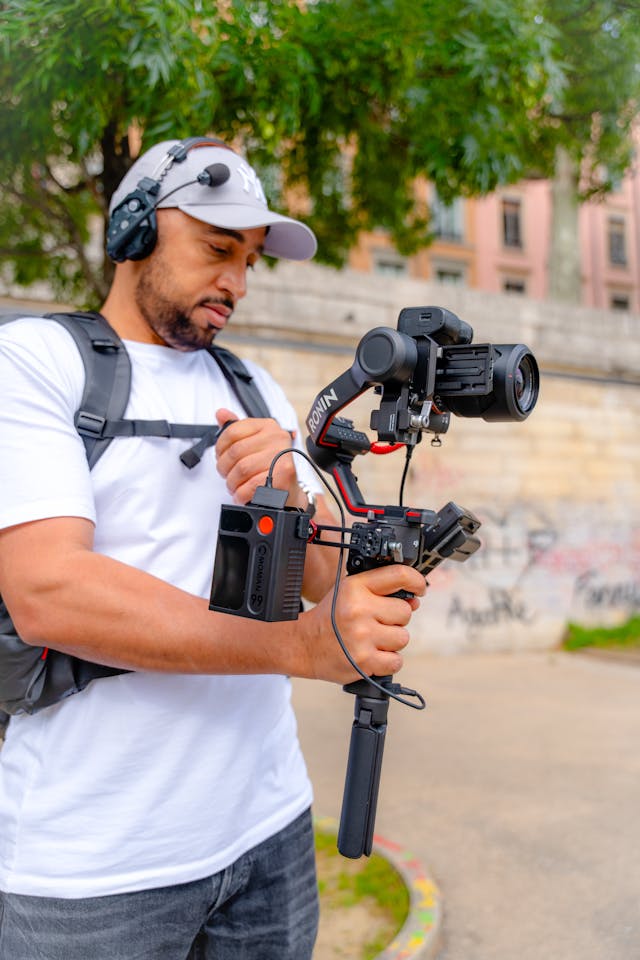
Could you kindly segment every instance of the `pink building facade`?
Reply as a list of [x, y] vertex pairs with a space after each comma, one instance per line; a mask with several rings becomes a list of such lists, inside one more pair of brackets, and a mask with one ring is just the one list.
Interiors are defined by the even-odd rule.
[[[549, 181], [531, 180], [503, 188], [484, 198], [458, 199], [449, 208], [440, 204], [434, 190], [428, 188], [436, 241], [412, 257], [403, 259], [393, 248], [383, 232], [364, 235], [351, 255], [349, 265], [355, 269], [459, 284], [492, 292], [526, 296], [540, 300], [550, 297], [549, 268], [551, 253], [551, 226], [552, 208], [551, 185]], [[617, 189], [603, 200], [584, 203], [579, 210], [579, 230], [582, 306], [640, 312], [640, 171], [632, 170]]]
[[527, 181], [508, 189], [468, 203], [473, 203], [475, 219], [475, 243], [477, 264], [476, 287], [487, 291], [521, 294], [537, 299], [544, 299], [548, 292], [547, 264], [549, 255], [551, 216], [550, 184], [545, 181]]

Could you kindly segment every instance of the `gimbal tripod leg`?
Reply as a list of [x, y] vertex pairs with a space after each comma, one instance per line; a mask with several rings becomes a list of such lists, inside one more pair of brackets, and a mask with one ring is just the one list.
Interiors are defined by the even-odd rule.
[[[371, 852], [386, 729], [389, 696], [365, 679], [343, 686], [344, 690], [355, 695], [355, 705], [338, 838], [338, 850], [345, 857], [356, 859]], [[373, 678], [382, 685], [391, 681], [391, 677]]]

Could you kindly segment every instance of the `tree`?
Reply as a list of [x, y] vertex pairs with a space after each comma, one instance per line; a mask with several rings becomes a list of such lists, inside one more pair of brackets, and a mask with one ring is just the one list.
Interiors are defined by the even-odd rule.
[[7, 268], [19, 284], [47, 277], [59, 295], [95, 303], [105, 294], [110, 269], [99, 256], [87, 255], [88, 227], [97, 216], [104, 221], [111, 192], [132, 161], [132, 131], [140, 130], [143, 148], [161, 139], [211, 132], [242, 144], [262, 175], [271, 201], [303, 211], [320, 238], [321, 258], [339, 264], [359, 231], [379, 224], [389, 230], [399, 248], [407, 253], [428, 242], [427, 211], [415, 207], [414, 180], [420, 174], [432, 181], [443, 198], [486, 191], [522, 175], [542, 132], [531, 120], [543, 99], [554, 95], [561, 75], [552, 59], [547, 35], [534, 20], [532, 0], [310, 0], [305, 4], [290, 0], [139, 0], [4, 0], [1, 6], [0, 109], [2, 208], [0, 247]]
[[543, 168], [547, 173], [551, 165], [552, 191], [552, 229], [549, 271], [551, 297], [567, 301], [581, 302], [581, 273], [578, 219], [579, 205], [586, 200], [603, 197], [615, 187], [633, 161], [633, 131], [640, 105], [640, 6], [632, 0], [565, 0], [562, 4], [546, 0], [538, 17], [548, 27], [554, 58], [563, 64], [565, 80], [545, 106], [544, 116], [548, 125]]

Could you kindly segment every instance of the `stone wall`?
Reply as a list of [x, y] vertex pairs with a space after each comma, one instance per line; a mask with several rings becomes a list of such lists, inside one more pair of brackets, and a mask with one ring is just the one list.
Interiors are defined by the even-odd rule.
[[[621, 622], [640, 605], [640, 317], [489, 294], [404, 279], [393, 280], [346, 271], [339, 273], [312, 265], [285, 264], [272, 271], [262, 269], [252, 277], [250, 295], [238, 310], [224, 342], [244, 355], [262, 362], [285, 386], [303, 424], [314, 396], [351, 364], [359, 337], [375, 325], [396, 326], [398, 311], [405, 306], [438, 305], [448, 307], [474, 327], [474, 342], [528, 343], [541, 365], [541, 395], [535, 411], [526, 422], [494, 424], [454, 417], [440, 448], [431, 447], [427, 435], [415, 452], [405, 494], [406, 504], [436, 509], [451, 499], [473, 511], [481, 520], [482, 549], [464, 564], [445, 563], [431, 575], [429, 593], [414, 621], [414, 649], [444, 651], [548, 648], [559, 644], [568, 619], [592, 624]], [[367, 502], [397, 503], [403, 456], [358, 458], [356, 471]], [[368, 417], [377, 400], [371, 390], [349, 408], [358, 425], [369, 432]]]

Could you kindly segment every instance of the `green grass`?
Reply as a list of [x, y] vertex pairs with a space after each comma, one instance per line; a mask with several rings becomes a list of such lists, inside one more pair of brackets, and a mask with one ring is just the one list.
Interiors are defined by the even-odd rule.
[[640, 615], [632, 617], [625, 623], [617, 627], [606, 628], [602, 627], [588, 628], [569, 622], [563, 643], [564, 650], [578, 650], [587, 647], [592, 647], [618, 649], [640, 649]]
[[374, 908], [382, 919], [379, 932], [364, 944], [361, 955], [353, 960], [372, 960], [390, 943], [405, 921], [409, 913], [410, 901], [409, 892], [402, 878], [386, 858], [374, 853], [368, 858], [353, 860], [343, 858], [337, 851], [335, 834], [316, 831], [316, 852], [318, 867], [318, 882], [322, 910], [347, 910], [354, 905], [365, 902]]

